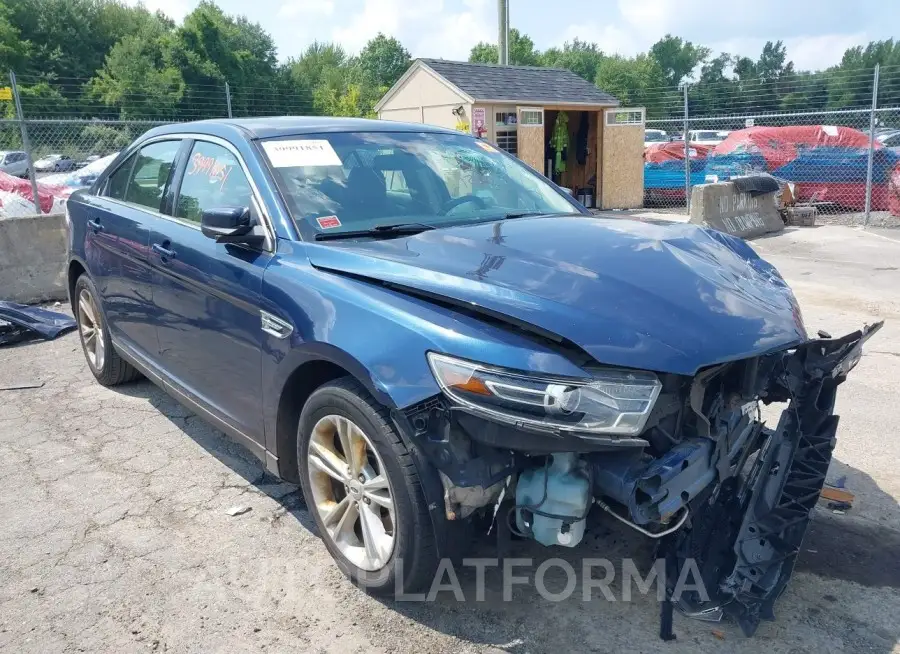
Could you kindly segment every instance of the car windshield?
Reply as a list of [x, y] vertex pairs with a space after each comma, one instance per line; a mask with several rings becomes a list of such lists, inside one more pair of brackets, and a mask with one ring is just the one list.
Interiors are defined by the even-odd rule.
[[720, 133], [713, 131], [699, 131], [694, 134], [694, 138], [697, 140], [723, 140], [723, 137], [718, 134]]
[[664, 133], [658, 132], [647, 131], [645, 134], [645, 141], [650, 142], [662, 142], [667, 141], [667, 137]]
[[423, 229], [476, 222], [527, 214], [570, 213], [578, 210], [555, 187], [521, 163], [488, 143], [461, 134], [396, 132], [352, 132], [308, 135], [266, 140], [262, 144], [298, 229], [305, 236], [367, 230], [414, 223]]

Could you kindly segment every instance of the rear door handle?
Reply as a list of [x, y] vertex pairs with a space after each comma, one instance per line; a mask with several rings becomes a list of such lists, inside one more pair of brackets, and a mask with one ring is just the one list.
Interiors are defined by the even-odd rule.
[[103, 227], [98, 219], [95, 218], [88, 221], [87, 224], [90, 229], [96, 234], [103, 230]]
[[164, 260], [176, 257], [175, 251], [165, 247], [171, 244], [167, 240], [163, 244], [155, 243], [152, 246], [152, 250], [159, 255]]

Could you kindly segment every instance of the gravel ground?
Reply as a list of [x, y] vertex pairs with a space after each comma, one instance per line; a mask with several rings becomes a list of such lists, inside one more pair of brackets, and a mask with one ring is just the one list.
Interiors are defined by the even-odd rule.
[[[502, 602], [498, 575], [488, 571], [485, 601], [474, 599], [474, 575], [463, 571], [459, 579], [467, 601], [459, 602], [447, 591], [431, 603], [389, 603], [372, 599], [347, 582], [328, 558], [296, 488], [268, 477], [255, 459], [146, 382], [106, 390], [92, 380], [74, 334], [50, 342], [0, 348], [0, 388], [24, 381], [42, 380], [42, 388], [0, 391], [0, 610], [0, 650], [17, 653], [88, 652], [561, 652], [900, 652], [900, 560], [900, 489], [897, 390], [900, 386], [900, 241], [844, 227], [790, 230], [755, 242], [755, 247], [779, 267], [797, 291], [808, 326], [842, 334], [880, 316], [888, 321], [839, 395], [838, 410], [842, 417], [831, 478], [844, 477], [857, 502], [845, 516], [818, 509], [793, 581], [777, 606], [777, 622], [763, 624], [754, 639], [745, 639], [733, 623], [710, 625], [676, 616], [677, 642], [659, 642], [656, 596], [635, 596], [633, 601], [582, 600], [580, 591], [564, 602], [546, 602], [532, 586], [517, 586], [511, 602]], [[650, 560], [649, 545], [603, 519], [575, 550], [551, 550], [515, 542], [513, 555], [544, 560], [560, 556], [579, 568], [584, 558], [635, 556], [639, 564]], [[494, 556], [489, 538], [473, 542], [475, 553]], [[241, 504], [252, 510], [231, 518], [227, 509]], [[547, 585], [559, 589], [563, 580], [551, 575]], [[611, 588], [619, 599], [622, 586], [615, 582]]]

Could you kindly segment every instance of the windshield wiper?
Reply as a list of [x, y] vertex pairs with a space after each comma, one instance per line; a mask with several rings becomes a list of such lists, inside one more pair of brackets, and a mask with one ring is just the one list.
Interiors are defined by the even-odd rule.
[[357, 238], [369, 236], [404, 235], [410, 235], [419, 233], [424, 231], [436, 229], [434, 226], [424, 223], [399, 223], [397, 224], [377, 225], [369, 229], [338, 232], [318, 233], [315, 236], [315, 240], [319, 241]]
[[497, 218], [493, 218], [492, 220], [499, 220], [512, 219], [524, 217], [545, 216], [552, 216], [585, 215], [579, 212], [557, 212], [525, 211], [519, 212], [507, 213]]

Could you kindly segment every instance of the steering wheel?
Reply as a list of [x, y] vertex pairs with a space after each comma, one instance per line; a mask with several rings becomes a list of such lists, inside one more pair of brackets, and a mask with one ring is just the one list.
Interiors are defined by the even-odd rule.
[[475, 203], [479, 209], [484, 209], [488, 206], [484, 199], [473, 194], [468, 194], [458, 198], [452, 199], [444, 203], [440, 211], [440, 215], [445, 215], [457, 207], [467, 203]]

